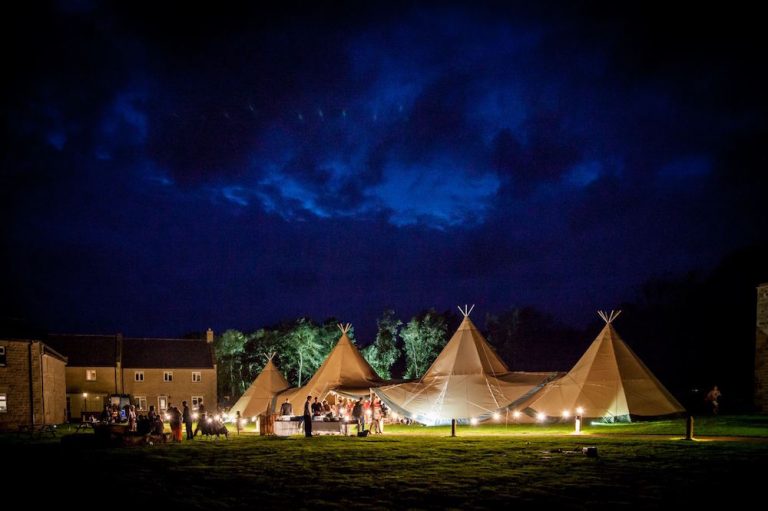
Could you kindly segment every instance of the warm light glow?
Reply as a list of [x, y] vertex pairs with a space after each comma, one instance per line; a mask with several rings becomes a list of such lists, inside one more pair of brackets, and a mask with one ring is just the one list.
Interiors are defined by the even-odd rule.
[[245, 426], [247, 424], [247, 420], [242, 418], [240, 422], [241, 426]]
[[257, 417], [255, 416], [254, 415], [251, 419], [251, 421], [255, 423], [257, 421]]
[[206, 422], [210, 424], [210, 422], [211, 424], [213, 420], [211, 418], [207, 418], [207, 421]]
[[86, 398], [87, 398], [88, 394], [87, 393], [83, 393], [83, 397]]
[[569, 418], [570, 416], [570, 412], [568, 410], [564, 410], [562, 413], [562, 417], [565, 418]]
[[198, 413], [193, 413], [192, 415], [192, 419], [195, 420], [197, 420], [199, 416]]
[[493, 418], [496, 422], [497, 421], [500, 419], [500, 414], [498, 412], [494, 412], [493, 414]]
[[471, 425], [473, 426], [477, 425], [478, 421], [478, 419], [473, 417], [470, 420]]
[[371, 410], [366, 410], [365, 414], [366, 414], [367, 417], [370, 417], [372, 414]]
[[513, 413], [513, 417], [514, 419], [518, 419], [520, 416], [520, 412], [516, 410]]
[[215, 415], [214, 418], [217, 422], [218, 421], [221, 419], [221, 416], [219, 415]]
[[577, 407], [576, 409], [576, 413], [581, 416], [584, 412], [584, 409], [581, 407]]
[[540, 413], [537, 413], [537, 420], [541, 422], [543, 422], [546, 418], [546, 414], [542, 412], [538, 412]]
[[168, 414], [164, 414], [164, 418], [166, 421], [170, 420], [170, 415]]

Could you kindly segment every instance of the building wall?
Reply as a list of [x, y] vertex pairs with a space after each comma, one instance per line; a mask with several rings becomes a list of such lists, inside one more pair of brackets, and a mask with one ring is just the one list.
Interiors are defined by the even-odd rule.
[[0, 367], [0, 392], [7, 395], [7, 411], [0, 414], [0, 429], [15, 429], [18, 425], [31, 423], [30, 407], [29, 368], [29, 342], [0, 341], [0, 345], [4, 346], [6, 351], [6, 367]]
[[[102, 366], [92, 367], [67, 366], [65, 372], [67, 398], [69, 396], [69, 414], [71, 420], [80, 420], [83, 412], [98, 413], [103, 410], [106, 396], [116, 393], [115, 378], [115, 367], [106, 367]], [[86, 370], [96, 370], [96, 381], [86, 381]], [[83, 393], [87, 393], [87, 397], [83, 397]]]
[[[124, 368], [124, 383], [126, 392], [132, 396], [144, 396], [147, 400], [147, 406], [152, 405], [158, 406], [158, 396], [166, 396], [171, 404], [181, 408], [181, 401], [187, 401], [191, 407], [191, 396], [202, 396], [204, 405], [209, 409], [216, 406], [216, 398], [217, 382], [215, 369], [188, 369]], [[173, 371], [173, 382], [165, 382], [163, 376], [165, 371]], [[144, 371], [144, 381], [140, 382], [135, 381], [135, 371]], [[192, 382], [192, 372], [201, 372], [201, 382]]]
[[[64, 387], [64, 362], [49, 355], [43, 354], [43, 344], [38, 341], [16, 341], [0, 340], [0, 344], [6, 348], [6, 367], [0, 367], [0, 392], [7, 395], [7, 412], [0, 414], [0, 429], [15, 429], [22, 425], [64, 422], [65, 397], [63, 393]], [[50, 415], [44, 406], [52, 406]], [[46, 388], [48, 381], [50, 385]]]
[[64, 362], [58, 358], [45, 354], [42, 356], [43, 368], [43, 388], [45, 424], [60, 424], [65, 422], [67, 418], [66, 405], [66, 366]]
[[756, 345], [755, 358], [755, 402], [757, 410], [763, 413], [768, 413], [768, 283], [760, 285], [757, 289]]

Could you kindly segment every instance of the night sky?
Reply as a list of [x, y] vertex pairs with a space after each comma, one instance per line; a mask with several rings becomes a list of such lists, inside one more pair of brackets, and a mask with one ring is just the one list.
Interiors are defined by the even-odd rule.
[[4, 125], [0, 195], [2, 203], [2, 315], [23, 318], [54, 331], [95, 333], [120, 331], [133, 336], [175, 336], [208, 328], [249, 330], [305, 315], [321, 320], [331, 316], [353, 323], [363, 344], [373, 339], [376, 317], [389, 306], [405, 321], [423, 308], [454, 309], [457, 304], [474, 303], [479, 326], [486, 313], [532, 304], [575, 326], [595, 320], [595, 310], [631, 300], [648, 278], [709, 270], [733, 250], [768, 241], [766, 158], [766, 35], [762, 15], [729, 5], [676, 12], [644, 5], [517, 6], [511, 3], [428, 4], [283, 2], [247, 7], [129, 2], [124, 5], [83, 1], [39, 3], [3, 17]]

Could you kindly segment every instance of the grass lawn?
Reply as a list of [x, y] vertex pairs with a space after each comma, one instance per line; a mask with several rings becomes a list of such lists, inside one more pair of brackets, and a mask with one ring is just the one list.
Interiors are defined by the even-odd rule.
[[[659, 507], [696, 501], [711, 504], [719, 495], [737, 502], [762, 495], [768, 467], [768, 441], [757, 439], [688, 442], [664, 435], [684, 432], [683, 422], [665, 421], [657, 423], [587, 427], [587, 432], [599, 430], [599, 435], [571, 436], [569, 425], [461, 427], [457, 438], [448, 438], [449, 428], [388, 427], [384, 436], [365, 438], [350, 437], [278, 438], [246, 434], [223, 439], [129, 448], [97, 448], [66, 446], [55, 440], [24, 441], [12, 435], [0, 435], [0, 467], [11, 477], [4, 479], [6, 490], [12, 492], [37, 481], [37, 490], [23, 492], [37, 503], [48, 501], [59, 505], [86, 502], [96, 505], [146, 505], [150, 503], [195, 508], [331, 508], [362, 507], [369, 509], [447, 508], [462, 509], [555, 504], [559, 507], [578, 508], [606, 505], [613, 507]], [[768, 417], [720, 417], [696, 422], [706, 434], [767, 436]], [[596, 446], [600, 456], [591, 459], [580, 452], [582, 446]], [[646, 433], [659, 435], [646, 437], [628, 436]]]

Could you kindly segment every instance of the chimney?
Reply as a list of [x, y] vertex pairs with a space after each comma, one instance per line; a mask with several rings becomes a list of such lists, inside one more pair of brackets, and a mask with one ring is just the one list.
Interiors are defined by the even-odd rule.
[[206, 332], [206, 342], [209, 343], [213, 343], [214, 339], [214, 333], [212, 329], [210, 328], [208, 328]]

